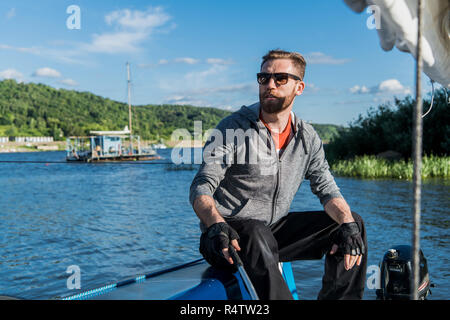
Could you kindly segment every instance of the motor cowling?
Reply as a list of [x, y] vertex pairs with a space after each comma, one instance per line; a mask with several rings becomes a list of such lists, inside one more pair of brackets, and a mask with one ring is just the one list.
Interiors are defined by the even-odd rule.
[[[413, 278], [412, 267], [412, 248], [408, 245], [399, 245], [393, 247], [386, 252], [380, 264], [380, 288], [376, 292], [378, 299], [387, 300], [407, 300], [411, 299], [411, 279]], [[419, 251], [419, 275], [418, 296], [420, 300], [424, 300], [430, 292], [430, 282], [428, 270], [427, 261], [421, 249]]]

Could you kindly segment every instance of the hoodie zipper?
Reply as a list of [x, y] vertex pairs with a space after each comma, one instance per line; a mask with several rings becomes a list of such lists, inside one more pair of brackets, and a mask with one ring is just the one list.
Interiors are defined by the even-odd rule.
[[[271, 218], [269, 223], [269, 227], [272, 224], [273, 220], [276, 215], [276, 207], [279, 194], [279, 187], [281, 183], [281, 158], [283, 157], [284, 153], [280, 156], [276, 151], [276, 150], [272, 137], [272, 142], [271, 144], [274, 148], [276, 153], [277, 161], [277, 181], [276, 183], [274, 196], [273, 200]], [[294, 141], [295, 133], [293, 137], [288, 143], [288, 144], [285, 149], [292, 143], [292, 139]]]
[[[269, 227], [272, 224], [273, 220], [276, 215], [276, 206], [279, 194], [279, 186], [281, 182], [281, 163], [284, 152], [283, 153], [280, 157], [278, 153], [277, 152], [276, 158], [277, 156], [277, 181], [276, 185], [275, 190], [272, 207], [271, 218], [269, 223]], [[297, 136], [300, 133], [303, 146], [305, 150], [305, 154], [307, 154], [306, 144], [305, 143], [303, 133], [303, 125], [301, 125], [301, 128], [297, 131], [289, 142], [285, 149], [289, 148], [288, 147]], [[275, 147], [272, 136], [271, 138], [272, 142], [271, 141], [271, 146]]]
[[275, 191], [273, 201], [272, 207], [271, 218], [269, 223], [269, 227], [272, 224], [274, 217], [276, 214], [276, 205], [279, 194], [279, 187], [281, 178], [281, 174], [280, 165], [281, 161], [278, 155], [277, 156], [277, 179]]
[[[277, 158], [277, 179], [275, 187], [275, 191], [273, 199], [272, 209], [270, 223], [269, 221], [269, 226], [272, 224], [274, 217], [276, 214], [276, 205], [279, 194], [279, 188], [281, 177], [281, 158], [283, 157], [283, 153], [280, 158], [277, 152], [276, 156]], [[301, 122], [301, 126], [300, 129], [295, 132], [294, 137], [290, 140], [295, 140], [295, 139], [300, 132], [301, 140], [302, 144], [305, 151], [305, 154], [308, 154], [305, 141], [303, 134], [303, 126]], [[272, 146], [276, 153], [276, 150], [275, 145], [272, 137], [268, 129], [264, 126], [263, 126], [267, 131], [267, 132], [271, 137], [271, 148]], [[294, 127], [295, 128], [296, 128], [297, 122], [297, 118], [295, 114], [293, 119]], [[258, 132], [259, 130], [258, 126], [255, 122], [255, 126], [257, 130]], [[286, 147], [287, 148], [292, 141], [290, 141]], [[255, 121], [257, 122], [259, 118], [259, 116]]]

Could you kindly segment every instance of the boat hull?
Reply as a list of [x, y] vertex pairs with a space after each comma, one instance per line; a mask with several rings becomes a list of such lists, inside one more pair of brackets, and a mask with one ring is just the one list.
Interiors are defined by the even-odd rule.
[[158, 155], [123, 155], [121, 156], [113, 156], [91, 157], [68, 157], [67, 156], [66, 161], [71, 162], [87, 162], [91, 163], [96, 162], [112, 162], [135, 161], [147, 161], [158, 160], [162, 158]]
[[[154, 300], [251, 300], [250, 295], [241, 278], [238, 272], [233, 274], [226, 271], [217, 269], [212, 267], [202, 259], [201, 259], [176, 267], [154, 272], [144, 276], [139, 276], [114, 284], [108, 285], [63, 298], [65, 300]], [[290, 263], [283, 263], [282, 272], [284, 278], [293, 295], [293, 299], [298, 299], [297, 292]]]

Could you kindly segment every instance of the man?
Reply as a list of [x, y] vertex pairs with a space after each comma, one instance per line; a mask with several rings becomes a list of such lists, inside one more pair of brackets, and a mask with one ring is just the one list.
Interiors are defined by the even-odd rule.
[[[190, 190], [190, 201], [201, 222], [202, 234], [200, 241], [200, 251], [209, 263], [220, 268], [232, 267], [233, 262], [228, 251], [231, 245], [239, 254], [258, 294], [261, 299], [293, 299], [291, 294], [279, 270], [278, 262], [306, 259], [320, 259], [326, 254], [323, 284], [318, 299], [361, 299], [363, 295], [367, 260], [367, 245], [364, 225], [360, 216], [352, 212], [340, 192], [329, 170], [320, 138], [311, 126], [295, 116], [292, 110], [294, 99], [303, 93], [306, 62], [300, 54], [273, 49], [263, 59], [257, 78], [259, 85], [259, 103], [241, 109], [222, 120], [218, 125], [214, 137], [208, 140], [204, 149], [204, 160], [192, 183]], [[308, 212], [289, 212], [290, 205], [304, 178], [309, 179], [312, 192], [317, 196], [324, 207], [324, 211]], [[241, 139], [229, 138], [230, 134], [238, 132], [254, 132]], [[216, 161], [225, 157], [228, 161]], [[255, 148], [254, 141], [260, 141]]]

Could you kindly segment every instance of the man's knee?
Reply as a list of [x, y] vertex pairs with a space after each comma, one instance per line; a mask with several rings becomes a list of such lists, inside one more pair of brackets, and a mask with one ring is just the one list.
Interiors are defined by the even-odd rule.
[[356, 222], [360, 222], [363, 223], [363, 220], [361, 216], [357, 213], [353, 211], [351, 211], [352, 215]]
[[241, 256], [243, 260], [257, 260], [261, 258], [267, 262], [273, 260], [273, 263], [278, 263], [278, 244], [269, 227], [262, 222], [257, 220], [248, 220], [244, 221], [239, 221], [238, 223], [230, 222], [231, 226], [236, 230], [240, 237], [239, 244], [243, 252], [241, 250]]
[[352, 215], [355, 221], [358, 225], [360, 230], [362, 239], [364, 243], [366, 249], [366, 251], [368, 247], [367, 244], [367, 238], [365, 224], [363, 219], [360, 215], [355, 212], [352, 211]]
[[247, 241], [251, 241], [255, 240], [264, 239], [268, 241], [272, 240], [276, 242], [276, 241], [269, 227], [265, 225], [262, 221], [256, 220], [250, 219], [252, 220], [242, 220], [237, 223], [233, 222], [229, 224], [239, 233], [240, 239], [244, 239]]
[[359, 225], [360, 229], [361, 232], [365, 232], [365, 226], [363, 218], [357, 213], [353, 211], [352, 210], [352, 215], [356, 223]]
[[247, 235], [255, 237], [263, 237], [267, 236], [270, 232], [270, 228], [265, 225], [264, 222], [258, 220], [251, 219], [247, 220], [231, 221], [227, 222], [239, 233], [245, 236]]

